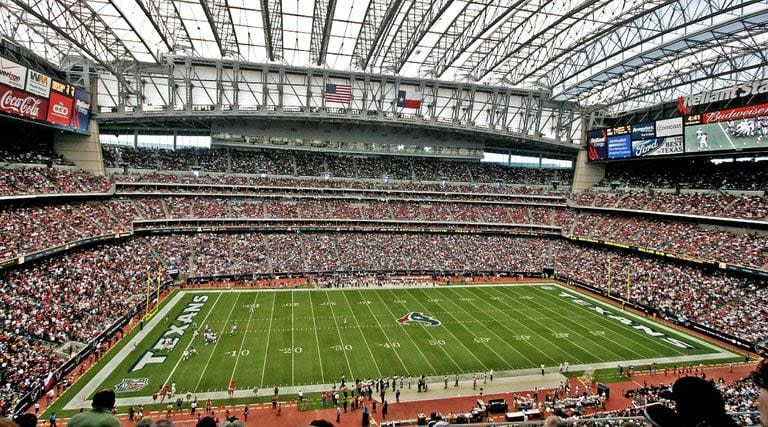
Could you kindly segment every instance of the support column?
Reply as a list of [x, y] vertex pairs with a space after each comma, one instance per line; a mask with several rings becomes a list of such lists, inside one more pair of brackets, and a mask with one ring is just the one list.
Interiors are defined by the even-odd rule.
[[588, 155], [586, 147], [580, 149], [574, 163], [574, 175], [572, 189], [572, 193], [577, 193], [582, 192], [592, 187], [605, 177], [606, 171], [605, 163], [591, 162], [588, 161]]
[[89, 125], [90, 135], [86, 135], [63, 133], [55, 133], [54, 138], [54, 152], [61, 155], [66, 159], [71, 161], [78, 167], [97, 176], [105, 176], [105, 170], [101, 146], [99, 140], [99, 129], [98, 124], [95, 119], [91, 119]]

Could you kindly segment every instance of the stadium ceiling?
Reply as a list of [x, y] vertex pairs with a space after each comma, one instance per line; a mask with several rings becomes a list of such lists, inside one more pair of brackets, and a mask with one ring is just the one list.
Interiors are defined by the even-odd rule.
[[106, 71], [117, 75], [130, 71], [130, 63], [163, 63], [168, 55], [271, 63], [472, 82], [548, 91], [552, 100], [575, 102], [585, 107], [621, 112], [670, 101], [677, 96], [768, 77], [768, 0], [271, 0], [0, 0], [0, 29], [5, 37], [59, 65], [72, 56], [84, 55]]

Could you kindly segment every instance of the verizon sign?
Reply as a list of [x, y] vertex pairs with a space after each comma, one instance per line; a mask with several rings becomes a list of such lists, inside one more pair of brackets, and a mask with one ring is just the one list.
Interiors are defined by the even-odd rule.
[[706, 104], [766, 93], [768, 93], [768, 79], [765, 80], [749, 82], [714, 91], [709, 91], [698, 94], [685, 97], [679, 97], [677, 107], [680, 113], [684, 115], [691, 115], [691, 107]]
[[48, 101], [37, 96], [33, 95], [7, 87], [0, 86], [0, 111], [19, 116], [40, 120], [46, 120]]
[[0, 84], [5, 84], [5, 85], [23, 90], [25, 86], [27, 69], [24, 67], [10, 60], [0, 57]]

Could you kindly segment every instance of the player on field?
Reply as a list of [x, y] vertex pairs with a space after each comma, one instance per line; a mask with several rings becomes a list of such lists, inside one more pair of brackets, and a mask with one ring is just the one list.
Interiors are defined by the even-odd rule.
[[757, 121], [757, 124], [759, 132], [757, 139], [758, 142], [765, 138], [768, 139], [768, 117], [763, 116], [765, 117], [759, 117]]
[[234, 397], [235, 386], [235, 382], [234, 378], [230, 380], [228, 391], [229, 395], [230, 398]]
[[231, 326], [229, 335], [232, 336], [237, 333], [237, 323], [235, 322], [233, 322]]
[[707, 149], [709, 148], [708, 143], [708, 134], [701, 129], [697, 130], [697, 138], [699, 142], [699, 149]]

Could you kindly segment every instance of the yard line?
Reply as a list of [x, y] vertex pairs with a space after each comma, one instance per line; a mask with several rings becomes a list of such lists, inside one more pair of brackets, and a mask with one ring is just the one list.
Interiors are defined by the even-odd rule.
[[[479, 337], [473, 332], [462, 322], [453, 315], [449, 309], [447, 313], [450, 317], [457, 321], [458, 324], [463, 328], [478, 341], [478, 343], [484, 346], [494, 354], [498, 359], [507, 364], [509, 368], [514, 369], [514, 367], [503, 357], [496, 352], [492, 347], [485, 343], [480, 343]], [[466, 312], [460, 305], [454, 302], [449, 298], [448, 300], [466, 314], [471, 315], [471, 314]], [[419, 289], [419, 290], [423, 296], [425, 293], [424, 289]]]
[[[410, 340], [412, 344], [417, 350], [422, 357], [436, 374], [440, 374], [437, 371], [423, 352], [418, 344], [412, 339], [408, 333], [406, 328], [401, 324], [401, 328], [405, 333], [406, 337]], [[388, 305], [383, 299], [380, 294], [380, 292], [373, 292], [381, 301], [383, 306], [387, 308], [390, 314], [391, 313], [394, 318], [398, 318], [397, 317], [394, 312], [392, 312]], [[458, 365], [455, 366], [459, 367]]]
[[[253, 317], [252, 313], [248, 318], [245, 330], [243, 332], [243, 337], [236, 359], [235, 363], [230, 380], [230, 384], [233, 379], [234, 379], [236, 371], [240, 356], [243, 350], [244, 343], [246, 339], [249, 330], [249, 326]], [[254, 310], [255, 310], [256, 303], [260, 294], [256, 292], [256, 296], [253, 302]], [[226, 323], [225, 326], [226, 328]]]
[[[602, 344], [603, 341], [609, 341], [618, 346], [642, 358], [642, 355], [634, 350], [625, 346], [606, 336], [603, 336], [601, 340], [591, 338], [588, 334], [583, 334], [579, 333], [580, 336], [609, 352], [620, 358], [625, 358], [625, 355], [620, 354], [613, 350], [613, 349]], [[607, 328], [616, 331], [616, 329], [597, 322], [589, 318], [585, 317], [583, 320], [598, 326]], [[531, 302], [533, 304], [548, 312], [557, 313], [557, 311], [549, 308], [542, 304]], [[571, 324], [575, 325], [579, 328], [586, 329], [588, 332], [590, 329], [578, 323], [571, 320], [566, 317], [564, 320]], [[576, 340], [569, 340], [572, 344], [588, 354], [593, 352], [577, 344]], [[539, 288], [530, 288], [534, 291], [538, 291], [550, 298], [551, 296]]]
[[[467, 352], [470, 355], [482, 366], [484, 370], [488, 371], [488, 367], [471, 351], [466, 347], [466, 345], [454, 335], [450, 328], [444, 328]], [[425, 308], [427, 307], [420, 302], [418, 298], [416, 298], [411, 294], [410, 289], [405, 288], [407, 293], [416, 300], [418, 304]], [[434, 336], [427, 330], [428, 334], [434, 339]], [[445, 351], [446, 355], [449, 352]]]
[[[222, 295], [221, 291], [217, 297], [215, 302], [211, 307], [203, 320], [197, 330], [199, 332], [203, 328], [206, 323], [206, 321], [212, 312]], [[163, 384], [169, 384], [169, 382], [182, 360], [182, 357], [179, 357], [176, 363], [168, 376]], [[189, 349], [195, 339], [191, 339], [185, 348], [185, 351]]]
[[379, 377], [382, 377], [382, 373], [380, 368], [377, 363], [372, 351], [368, 344], [366, 336], [360, 325], [359, 321], [357, 320], [357, 316], [354, 315], [354, 311], [350, 303], [346, 292], [341, 292], [344, 298], [352, 313], [352, 317], [357, 325], [358, 329], [362, 336], [365, 344], [367, 348], [375, 367], [376, 367]]
[[728, 134], [723, 127], [721, 122], [718, 122], [718, 125], [721, 130], [732, 147], [734, 150], [736, 147]]
[[263, 362], [262, 373], [261, 379], [259, 387], [262, 388], [263, 386], [266, 369], [266, 364], [268, 356], [269, 342], [271, 333], [272, 325], [272, 320], [274, 316], [275, 301], [278, 294], [276, 291], [273, 295], [272, 305], [269, 324], [268, 329], [267, 338], [265, 341], [265, 345], [266, 345], [264, 358]]
[[[593, 339], [588, 335], [578, 333], [573, 329], [571, 329], [581, 337], [612, 354], [620, 359], [626, 358], [625, 356], [602, 344], [599, 340]], [[578, 344], [577, 340], [568, 339], [570, 343], [588, 355], [593, 354], [595, 352]], [[543, 305], [534, 302], [530, 302], [530, 303], [542, 308], [543, 310], [555, 313], [561, 315], [555, 310], [549, 309]], [[563, 319], [567, 322], [578, 326], [581, 328], [589, 330], [590, 329], [570, 320], [567, 317]], [[554, 333], [552, 329], [547, 327], [542, 323], [533, 319], [530, 320], [542, 326], [546, 329]], [[602, 337], [605, 341], [610, 341], [622, 347], [622, 345], [606, 337]], [[508, 296], [498, 289], [492, 287], [490, 288], [504, 296]], [[568, 355], [571, 357], [578, 363], [585, 363], [572, 355]], [[513, 311], [517, 311], [513, 306], [507, 303], [503, 303]], [[640, 356], [642, 356], [633, 350], [624, 347], [627, 350]], [[550, 339], [545, 337], [548, 341]]]
[[[514, 316], [511, 315], [507, 312], [502, 311], [503, 314], [509, 319], [521, 325], [525, 330], [529, 331], [544, 342], [551, 343], [550, 338], [546, 337], [527, 326]], [[547, 327], [547, 326], [531, 317], [524, 314], [524, 310], [518, 310], [507, 304], [502, 305], [516, 313], [523, 314], [526, 318], [539, 325], [550, 332], [554, 332], [553, 330]], [[560, 363], [546, 352], [542, 352], [539, 350], [542, 354], [554, 364]], [[574, 356], [573, 357], [574, 361], [580, 363], [584, 362]], [[515, 332], [502, 324], [503, 327], [514, 334]], [[590, 353], [580, 346], [579, 348], [583, 351], [588, 354]], [[485, 291], [478, 286], [478, 292]], [[540, 309], [535, 311], [540, 313]]]
[[[216, 341], [206, 364], [194, 389], [196, 393], [200, 384], [209, 366], [219, 342], [222, 338], [219, 336]], [[222, 328], [220, 335], [223, 335], [227, 324], [239, 300], [241, 293], [237, 293], [236, 301], [232, 304], [232, 307]]]
[[[513, 345], [503, 338], [496, 333], [492, 328], [487, 327], [485, 328], [498, 338], [501, 342], [505, 344], [509, 347], [515, 352], [519, 354], [533, 366], [536, 366], [536, 363], [529, 358], [522, 352], [517, 349]], [[470, 301], [466, 301], [479, 311], [482, 311], [479, 307]], [[502, 323], [495, 319], [494, 318], [494, 322], [504, 327]], [[457, 295], [462, 295], [454, 289], [450, 290]], [[461, 307], [460, 307], [465, 313], [470, 314], [465, 310]], [[529, 344], [533, 349], [533, 346]], [[542, 352], [542, 354], [546, 354]]]
[[294, 378], [295, 356], [294, 331], [294, 292], [292, 291], [290, 292], [291, 298], [291, 356], [291, 384], [294, 384]]
[[343, 349], [345, 345], [341, 335], [341, 333], [337, 323], [333, 307], [333, 304], [329, 296], [328, 290], [324, 291], [331, 313], [334, 322], [335, 328], [339, 337], [340, 343], [342, 347], [346, 362], [350, 372], [350, 378], [355, 378], [346, 350]]
[[[389, 338], [384, 329], [371, 308], [370, 304], [366, 304], [367, 307], [383, 334], [387, 342], [391, 342], [390, 338]], [[410, 372], [400, 356], [398, 351], [392, 347], [393, 352], [397, 357], [404, 369], [406, 374], [410, 376]], [[359, 295], [361, 291], [357, 291]]]
[[[681, 355], [687, 355], [685, 352], [678, 348], [661, 340], [658, 341], [663, 344], [670, 349]], [[633, 328], [626, 328], [630, 333], [634, 334], [646, 339], [648, 338], [648, 336]], [[581, 310], [592, 314], [592, 312], [585, 308], [579, 305], [575, 305]], [[581, 293], [572, 291], [565, 289], [560, 289], [564, 291], [570, 292], [578, 296], [581, 296]], [[644, 347], [652, 351], [655, 351], [655, 349], [644, 344], [638, 343]], [[612, 310], [615, 315], [616, 313], [615, 308], [610, 306], [607, 307]], [[542, 290], [538, 289], [540, 293], [546, 293]], [[624, 330], [619, 325], [615, 325], [620, 328], [619, 330]], [[590, 323], [599, 324], [593, 320]], [[616, 330], [614, 327], [610, 329]], [[590, 322], [589, 318], [586, 319]], [[615, 324], [611, 324], [612, 326]]]
[[319, 338], [317, 330], [317, 323], [316, 323], [314, 310], [312, 298], [312, 294], [309, 294], [310, 305], [312, 317], [314, 332], [316, 340], [316, 344], [318, 353], [319, 362], [322, 383], [325, 383], [325, 380], [323, 370], [323, 365], [321, 353], [319, 345]]

